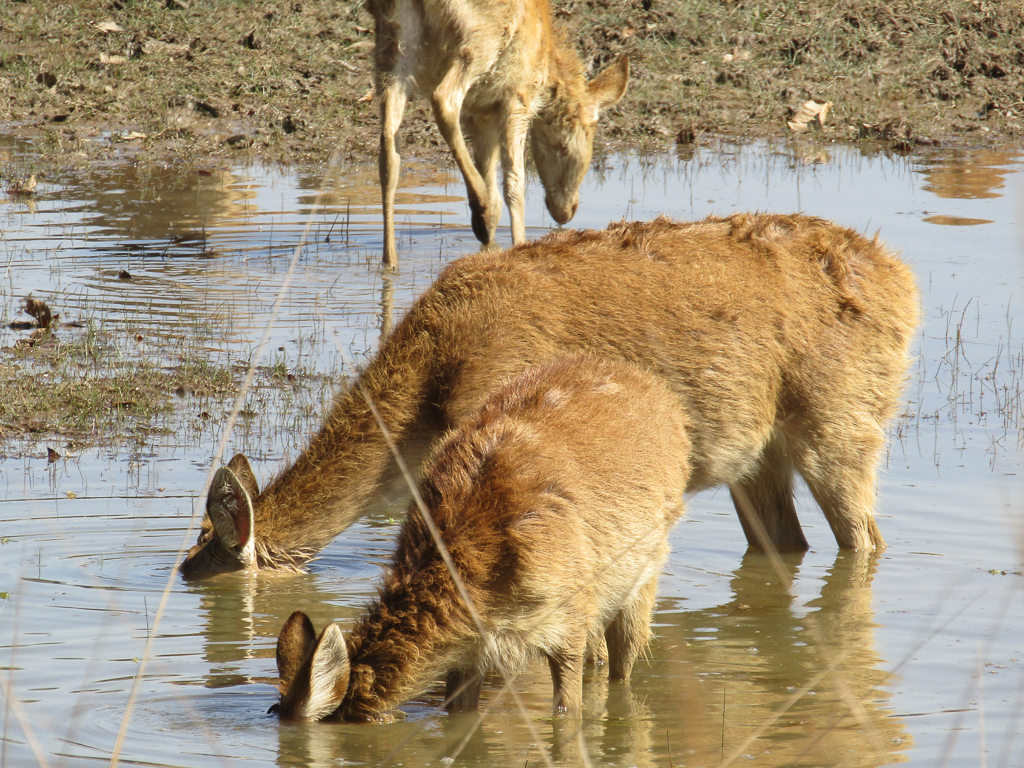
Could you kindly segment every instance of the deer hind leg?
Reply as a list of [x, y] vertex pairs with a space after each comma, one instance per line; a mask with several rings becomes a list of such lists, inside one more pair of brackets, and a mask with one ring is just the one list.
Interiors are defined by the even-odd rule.
[[886, 545], [874, 519], [875, 482], [878, 457], [884, 438], [883, 432], [877, 422], [856, 424], [849, 419], [833, 423], [826, 427], [809, 431], [799, 449], [794, 451], [794, 461], [825, 516], [840, 548], [859, 550], [883, 549]]
[[778, 551], [806, 551], [809, 546], [798, 519], [793, 496], [793, 460], [784, 435], [777, 429], [771, 436], [760, 457], [754, 473], [730, 485], [730, 492], [745, 535], [751, 548], [761, 550], [772, 548]]
[[396, 146], [396, 135], [401, 123], [407, 96], [404, 85], [396, 79], [390, 79], [386, 81], [379, 83], [380, 94], [381, 130], [378, 160], [384, 222], [384, 245], [383, 262], [386, 267], [394, 268], [398, 265], [395, 231], [394, 206], [401, 159]]
[[477, 710], [482, 689], [483, 678], [479, 671], [475, 669], [466, 670], [460, 669], [451, 669], [446, 675], [445, 704], [446, 711], [450, 713], [469, 712]]
[[599, 631], [595, 631], [588, 640], [587, 655], [587, 660], [593, 662], [596, 668], [604, 667], [608, 660], [608, 648], [606, 638], [604, 632]]
[[572, 717], [578, 717], [582, 712], [582, 694], [584, 661], [587, 648], [587, 633], [582, 627], [577, 636], [566, 638], [561, 647], [546, 654], [548, 660], [553, 682], [553, 711], [557, 714], [566, 714]]
[[605, 634], [607, 641], [609, 660], [609, 679], [614, 680], [627, 680], [631, 673], [633, 665], [648, 643], [650, 635], [650, 621], [655, 601], [658, 575], [657, 573], [639, 589], [635, 597], [619, 611], [607, 628]]
[[441, 82], [430, 96], [435, 119], [443, 137], [453, 153], [456, 163], [463, 175], [467, 188], [467, 194], [471, 210], [472, 227], [478, 241], [490, 246], [497, 223], [498, 214], [489, 204], [486, 184], [473, 162], [461, 128], [461, 112], [463, 103], [472, 82], [467, 63], [471, 56], [468, 52], [465, 57], [457, 57]]

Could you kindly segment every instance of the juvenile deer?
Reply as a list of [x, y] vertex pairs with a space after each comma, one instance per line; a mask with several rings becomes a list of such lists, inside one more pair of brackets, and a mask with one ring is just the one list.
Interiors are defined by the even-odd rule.
[[[570, 220], [576, 212], [579, 187], [592, 158], [593, 136], [599, 112], [617, 102], [627, 90], [629, 61], [623, 56], [588, 83], [580, 60], [553, 27], [548, 0], [367, 0], [376, 25], [375, 76], [381, 115], [379, 165], [384, 217], [384, 265], [398, 266], [394, 229], [394, 204], [400, 161], [395, 140], [408, 96], [413, 90], [429, 98], [437, 124], [465, 180], [474, 234], [483, 244], [493, 244], [501, 209], [496, 174], [499, 147], [514, 244], [525, 242], [524, 203], [526, 140], [530, 143], [545, 192], [547, 209], [560, 225]], [[472, 141], [472, 155], [465, 137]]]
[[338, 395], [328, 419], [303, 453], [261, 494], [243, 456], [216, 473], [202, 530], [182, 569], [185, 576], [203, 576], [228, 570], [299, 567], [355, 519], [391, 500], [409, 496], [362, 392], [375, 402], [406, 463], [416, 471], [436, 437], [474, 414], [499, 381], [567, 352], [586, 351], [635, 362], [663, 377], [688, 414], [692, 445], [689, 491], [728, 484], [750, 546], [804, 551], [808, 547], [793, 504], [793, 470], [802, 474], [842, 549], [869, 549], [886, 546], [873, 517], [875, 471], [887, 424], [900, 396], [918, 312], [918, 294], [911, 271], [880, 243], [824, 220], [800, 215], [738, 214], [694, 223], [620, 223], [601, 231], [561, 232], [502, 253], [477, 254], [452, 262], [412, 307], [353, 385]]
[[555, 711], [578, 715], [581, 709], [583, 665], [587, 647], [606, 639], [611, 679], [625, 679], [647, 643], [658, 578], [668, 553], [667, 534], [682, 512], [689, 453], [685, 414], [661, 378], [622, 361], [575, 355], [526, 372], [495, 392], [477, 415], [447, 434], [430, 456], [418, 492], [462, 583], [457, 585], [420, 510], [413, 504], [398, 537], [397, 549], [379, 594], [346, 639], [332, 622], [317, 639], [307, 615], [296, 610], [285, 624], [276, 647], [282, 694], [277, 710], [283, 718], [381, 721], [402, 702], [445, 677], [448, 710], [476, 709], [485, 672], [496, 669], [515, 675], [533, 655], [546, 656], [552, 673]]

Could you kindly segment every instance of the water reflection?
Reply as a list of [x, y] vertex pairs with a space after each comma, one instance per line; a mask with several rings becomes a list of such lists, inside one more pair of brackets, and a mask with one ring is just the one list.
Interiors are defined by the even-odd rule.
[[944, 215], [936, 215], [926, 217], [922, 220], [929, 223], [946, 226], [973, 226], [994, 223], [993, 220]]
[[939, 154], [929, 155], [922, 161], [918, 170], [927, 180], [923, 188], [941, 198], [950, 199], [979, 199], [999, 197], [1003, 195], [1007, 176], [1016, 172], [1013, 167], [1022, 156], [1019, 152], [987, 150], [948, 149]]
[[[81, 223], [101, 234], [115, 234], [120, 240], [139, 245], [153, 245], [152, 241], [162, 244], [166, 252], [173, 252], [173, 246], [179, 244], [192, 250], [204, 245], [207, 229], [217, 223], [243, 220], [250, 203], [255, 200], [258, 184], [239, 170], [215, 168], [184, 171], [177, 167], [158, 164], [133, 164], [91, 169], [83, 174], [62, 180], [60, 194], [62, 198], [80, 201]], [[64, 211], [75, 211], [73, 206]]]
[[[880, 235], [916, 267], [924, 292], [924, 324], [907, 422], [901, 422], [879, 493], [891, 548], [876, 579], [874, 562], [812, 553], [785, 563], [796, 593], [755, 555], [739, 561], [734, 514], [719, 528], [705, 509], [699, 550], [678, 547], [669, 568], [690, 574], [696, 560], [704, 576], [665, 588], [655, 642], [626, 687], [588, 671], [583, 742], [548, 717], [552, 682], [540, 663], [515, 682], [529, 713], [524, 719], [493, 677], [487, 683], [483, 721], [434, 714], [441, 687], [406, 705], [407, 719], [386, 727], [281, 724], [263, 713], [273, 699], [275, 634], [292, 608], [305, 608], [319, 627], [338, 617], [347, 625], [369, 595], [389, 544], [348, 533], [309, 576], [175, 586], [128, 734], [126, 762], [210, 765], [242, 759], [251, 764], [426, 763], [457, 754], [460, 765], [538, 765], [540, 745], [559, 762], [648, 766], [716, 765], [738, 751], [740, 765], [876, 765], [912, 757], [924, 765], [974, 766], [991, 749], [1009, 766], [1021, 730], [1022, 614], [1004, 610], [1020, 593], [1019, 501], [1021, 344], [1014, 321], [1021, 313], [1020, 176], [1021, 156], [1014, 152], [946, 150], [915, 159], [865, 155], [836, 145], [827, 164], [805, 154], [747, 146], [723, 155], [700, 150], [685, 158], [610, 157], [604, 174], [590, 173], [576, 227], [602, 227], [623, 217], [695, 219], [740, 210], [804, 210]], [[92, 320], [133, 355], [138, 334], [176, 365], [179, 348], [223, 364], [249, 361], [324, 173], [320, 167], [283, 172], [250, 165], [208, 175], [98, 165], [45, 177], [30, 204], [0, 196], [1, 316], [13, 319], [29, 291], [71, 319]], [[84, 454], [71, 471], [45, 473], [45, 448], [0, 466], [11, 512], [1, 549], [0, 618], [11, 617], [9, 637], [0, 643], [12, 690], [50, 763], [83, 763], [109, 753], [159, 594], [194, 493], [223, 423], [196, 419], [193, 399], [182, 399], [182, 419], [195, 424], [152, 445]], [[343, 371], [375, 350], [377, 338], [449, 260], [476, 249], [458, 182], [406, 172], [403, 266], [389, 285], [378, 269], [379, 188], [371, 168], [338, 170], [280, 317], [269, 355], [297, 373]], [[305, 399], [258, 400], [236, 441], [274, 468], [302, 447], [308, 430]], [[2, 745], [10, 765], [43, 762], [25, 746], [20, 724], [8, 717]], [[542, 192], [534, 190], [528, 202], [532, 236], [547, 231]], [[60, 500], [60, 515], [37, 514], [19, 499]], [[121, 529], [80, 523], [115, 508]], [[98, 597], [92, 582], [115, 587], [124, 611]], [[895, 656], [910, 658], [897, 679], [886, 678]], [[137, 537], [137, 520], [164, 521]], [[61, 740], [70, 721], [83, 743]], [[128, 629], [112, 642], [112, 619]], [[0, 326], [0, 346], [17, 336]], [[872, 612], [872, 593], [885, 611]], [[124, 266], [133, 280], [116, 279]]]
[[702, 669], [711, 708], [707, 717], [718, 726], [693, 749], [707, 754], [709, 760], [742, 758], [756, 765], [850, 765], [879, 766], [904, 760], [911, 741], [903, 723], [886, 706], [888, 674], [881, 669], [883, 662], [875, 648], [871, 585], [877, 568], [874, 554], [841, 552], [824, 579], [819, 596], [798, 611], [790, 585], [798, 577], [802, 555], [785, 556], [781, 575], [762, 553], [747, 553], [731, 578], [732, 599], [725, 604], [701, 611], [675, 614], [663, 630], [666, 659], [676, 658]]
[[[340, 756], [357, 755], [371, 765], [394, 762], [421, 763], [445, 756], [473, 765], [539, 762], [538, 743], [557, 765], [577, 765], [589, 760], [639, 766], [667, 765], [669, 752], [705, 765], [742, 757], [744, 764], [878, 766], [902, 761], [912, 741], [903, 722], [888, 709], [887, 675], [875, 646], [872, 586], [877, 558], [865, 553], [840, 553], [822, 581], [818, 596], [798, 605], [791, 583], [800, 577], [801, 555], [785, 556], [781, 574], [763, 554], [747, 553], [730, 577], [731, 599], [701, 611], [662, 611], [648, 663], [639, 664], [630, 684], [610, 683], [602, 671], [587, 671], [584, 728], [549, 718], [550, 680], [546, 667], [538, 662], [514, 684], [528, 711], [523, 716], [495, 676], [486, 681], [481, 716], [450, 717], [434, 711], [444, 694], [441, 684], [404, 707], [406, 718], [386, 727], [328, 723], [280, 724], [278, 764], [331, 765]], [[370, 592], [365, 580], [354, 593], [314, 575], [272, 577], [226, 576], [197, 587], [209, 688], [275, 682], [273, 647], [282, 622], [297, 605], [309, 610], [316, 627], [338, 619], [348, 624]], [[245, 675], [245, 661], [262, 658], [263, 677]], [[272, 692], [252, 703], [259, 710], [273, 701]]]
[[380, 308], [380, 344], [382, 345], [393, 329], [394, 319], [394, 287], [395, 277], [393, 273], [383, 272], [382, 277]]
[[[196, 624], [202, 628], [203, 656], [209, 667], [205, 675], [205, 686], [211, 688], [221, 688], [255, 682], [277, 684], [273, 657], [277, 635], [286, 618], [299, 606], [309, 614], [318, 627], [335, 620], [355, 617], [358, 607], [344, 607], [353, 600], [350, 593], [328, 589], [314, 574], [285, 575], [228, 574], [201, 584], [189, 585], [189, 590], [198, 595], [198, 619]], [[256, 658], [269, 659], [265, 677], [253, 678], [247, 671], [251, 666], [245, 663]]]

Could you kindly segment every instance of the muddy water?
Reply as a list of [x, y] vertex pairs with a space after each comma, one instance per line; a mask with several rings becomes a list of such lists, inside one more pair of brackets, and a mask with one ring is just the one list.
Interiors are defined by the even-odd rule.
[[[274, 700], [276, 631], [293, 608], [304, 607], [317, 624], [350, 621], [370, 596], [398, 526], [390, 515], [360, 522], [338, 539], [304, 576], [226, 577], [194, 586], [168, 579], [212, 455], [223, 431], [225, 410], [184, 396], [166, 432], [129, 448], [69, 450], [56, 439], [7, 440], [0, 461], [0, 675], [5, 696], [0, 744], [1, 765], [133, 763], [160, 765], [280, 764], [285, 765], [640, 765], [877, 766], [887, 764], [1024, 766], [1024, 521], [1021, 492], [1024, 247], [1024, 163], [1012, 152], [940, 150], [908, 162], [829, 146], [732, 147], [688, 157], [614, 158], [588, 176], [575, 226], [665, 214], [685, 220], [740, 210], [803, 210], [881, 235], [915, 267], [922, 287], [924, 319], [902, 413], [885, 459], [877, 510], [890, 549], [876, 558], [837, 553], [828, 526], [804, 494], [799, 504], [812, 551], [775, 565], [748, 553], [726, 492], [699, 494], [673, 535], [673, 554], [661, 582], [655, 641], [626, 688], [589, 673], [582, 734], [549, 717], [550, 680], [539, 664], [514, 684], [527, 710], [521, 713], [496, 678], [486, 686], [483, 722], [436, 714], [437, 689], [406, 705], [403, 719], [390, 726], [284, 725], [264, 712]], [[307, 223], [306, 243], [262, 361], [294, 371], [345, 375], [374, 349], [379, 333], [448, 261], [474, 249], [461, 188], [450, 172], [410, 168], [399, 203], [401, 272], [386, 281], [375, 267], [379, 245], [375, 174], [368, 170], [334, 172], [324, 206], [310, 215], [322, 178], [320, 168], [283, 172], [243, 166], [192, 173], [115, 164], [48, 175], [32, 200], [0, 200], [0, 346], [25, 335], [5, 328], [29, 291], [63, 314], [125, 339], [145, 339], [131, 353], [174, 356], [160, 343], [178, 336], [191, 353], [233, 363], [250, 361]], [[317, 413], [298, 419], [286, 401], [276, 401], [234, 433], [227, 450], [245, 449], [264, 481], [299, 448]], [[531, 188], [527, 219], [538, 236], [550, 226], [539, 190]], [[22, 147], [1, 145], [10, 169], [31, 163]], [[61, 460], [47, 464], [47, 444], [61, 449]]]

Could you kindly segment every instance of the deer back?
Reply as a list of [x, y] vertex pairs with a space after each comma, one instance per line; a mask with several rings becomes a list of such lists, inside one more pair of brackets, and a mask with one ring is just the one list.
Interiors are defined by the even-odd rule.
[[[307, 619], [294, 616], [286, 624], [278, 644], [278, 663], [282, 680], [281, 715], [312, 718], [325, 716], [317, 703], [348, 687], [332, 708], [344, 719], [378, 720], [405, 699], [422, 691], [448, 669], [501, 669], [515, 673], [537, 653], [553, 653], [571, 637], [586, 639], [600, 634], [619, 609], [659, 572], [667, 554], [667, 533], [681, 513], [688, 472], [687, 417], [659, 377], [620, 361], [582, 355], [561, 359], [512, 379], [495, 393], [473, 419], [448, 433], [429, 459], [419, 492], [470, 603], [448, 569], [425, 514], [412, 508], [399, 535], [394, 558], [377, 599], [350, 634], [344, 659], [333, 650], [319, 651], [327, 632], [317, 642]], [[339, 657], [337, 664], [319, 663], [332, 653]]]

